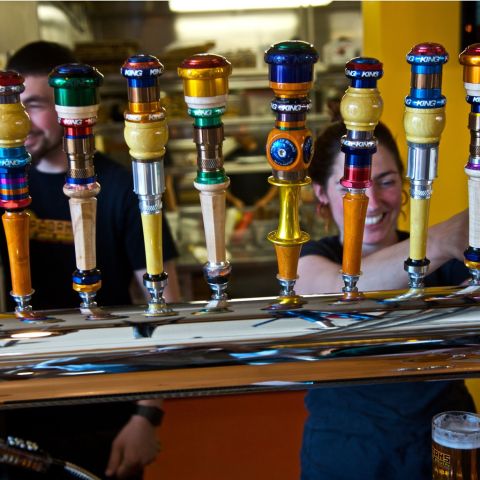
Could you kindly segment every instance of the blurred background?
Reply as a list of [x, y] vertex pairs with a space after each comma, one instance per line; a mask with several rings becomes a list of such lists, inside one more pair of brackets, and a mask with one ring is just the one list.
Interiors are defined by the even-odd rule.
[[[265, 156], [266, 137], [275, 124], [269, 105], [274, 95], [268, 86], [267, 67], [263, 60], [264, 51], [272, 44], [287, 39], [300, 39], [314, 43], [321, 58], [316, 67], [315, 86], [310, 94], [314, 106], [308, 117], [308, 125], [315, 135], [335, 114], [346, 84], [343, 68], [347, 60], [360, 54], [362, 41], [361, 2], [313, 2], [308, 6], [298, 6], [299, 2], [266, 1], [242, 2], [242, 10], [225, 10], [230, 2], [176, 1], [104, 2], [100, 1], [0, 2], [0, 16], [16, 20], [5, 23], [0, 33], [1, 61], [23, 44], [38, 39], [60, 42], [71, 47], [81, 61], [97, 67], [105, 76], [105, 83], [100, 92], [102, 100], [99, 123], [96, 129], [97, 148], [129, 167], [131, 163], [123, 136], [123, 113], [127, 101], [125, 80], [119, 73], [120, 66], [131, 54], [144, 53], [156, 55], [165, 66], [165, 73], [160, 79], [169, 128], [168, 154], [166, 158], [167, 190], [164, 203], [172, 230], [181, 254], [178, 267], [184, 300], [205, 299], [210, 295], [201, 273], [201, 265], [206, 261], [203, 228], [197, 191], [192, 187], [196, 169], [196, 152], [192, 137], [192, 121], [187, 115], [182, 85], [175, 71], [183, 59], [195, 53], [212, 52], [226, 56], [233, 66], [228, 106], [224, 119], [225, 131], [224, 154], [226, 171], [231, 180], [227, 219], [227, 246], [234, 269], [229, 291], [232, 297], [277, 295], [276, 262], [273, 247], [266, 239], [266, 234], [278, 225], [278, 198], [259, 202], [269, 190], [267, 179], [271, 172]], [[317, 219], [311, 189], [303, 190], [301, 206], [301, 227], [317, 239], [329, 230]], [[248, 275], [253, 265], [261, 266], [262, 275]]]

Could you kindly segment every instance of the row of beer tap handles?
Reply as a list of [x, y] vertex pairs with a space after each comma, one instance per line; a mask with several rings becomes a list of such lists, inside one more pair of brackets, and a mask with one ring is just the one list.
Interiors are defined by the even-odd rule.
[[[301, 245], [309, 240], [309, 235], [300, 229], [299, 214], [300, 189], [311, 182], [307, 174], [312, 157], [314, 141], [305, 121], [312, 104], [308, 97], [314, 78], [314, 68], [318, 55], [312, 44], [301, 41], [286, 41], [275, 44], [264, 53], [269, 69], [269, 84], [275, 94], [270, 106], [277, 119], [267, 139], [266, 155], [273, 172], [268, 181], [279, 190], [279, 221], [277, 229], [267, 235], [274, 245], [277, 257], [280, 295], [267, 309], [296, 309], [305, 302], [294, 290]], [[68, 161], [64, 192], [69, 199], [76, 255], [76, 269], [72, 276], [73, 289], [79, 293], [82, 312], [99, 319], [104, 315], [96, 303], [96, 293], [101, 287], [101, 273], [97, 267], [95, 247], [96, 197], [100, 191], [94, 168], [94, 127], [99, 106], [98, 93], [103, 77], [96, 68], [83, 64], [69, 64], [56, 67], [49, 76], [49, 85], [53, 87], [59, 123], [64, 126], [64, 148]], [[214, 54], [197, 54], [183, 61], [177, 72], [183, 84], [188, 114], [193, 120], [193, 138], [197, 151], [197, 175], [193, 184], [199, 193], [205, 232], [208, 260], [203, 270], [213, 296], [202, 311], [221, 312], [228, 310], [227, 290], [231, 269], [226, 257], [225, 232], [225, 199], [229, 181], [224, 169], [222, 150], [224, 135], [222, 117], [227, 107], [228, 80], [233, 68], [226, 58]], [[164, 159], [168, 137], [165, 111], [161, 104], [159, 79], [165, 68], [155, 56], [135, 54], [120, 69], [128, 84], [128, 108], [125, 113], [125, 139], [131, 153], [134, 189], [138, 197], [145, 243], [146, 269], [144, 284], [150, 295], [145, 315], [150, 316], [175, 315], [162, 296], [168, 281], [162, 254], [162, 196], [165, 190]], [[406, 56], [411, 68], [411, 89], [405, 100], [404, 126], [408, 145], [407, 177], [410, 181], [411, 218], [409, 258], [404, 261], [410, 287], [407, 293], [393, 299], [397, 301], [422, 295], [429, 262], [426, 255], [428, 219], [433, 180], [437, 177], [438, 146], [445, 123], [445, 98], [441, 92], [442, 69], [449, 56], [440, 44], [424, 43], [415, 46]], [[383, 74], [382, 64], [374, 58], [357, 57], [346, 63], [345, 74], [351, 83], [341, 102], [341, 112], [347, 131], [341, 142], [345, 160], [342, 184], [347, 191], [344, 197], [344, 250], [341, 275], [344, 281], [343, 300], [358, 300], [363, 296], [356, 286], [361, 274], [362, 241], [368, 203], [367, 189], [371, 184], [372, 158], [378, 146], [374, 133], [384, 107], [376, 84]], [[28, 169], [32, 160], [23, 145], [30, 128], [28, 116], [20, 100], [24, 80], [18, 73], [0, 71], [0, 205], [5, 211], [2, 218], [6, 236], [17, 317], [35, 318], [31, 305], [32, 293], [29, 258]], [[471, 105], [469, 128], [471, 133], [470, 154], [465, 170], [468, 176], [470, 225], [469, 246], [465, 253], [465, 263], [471, 274], [470, 288], [480, 288], [480, 44], [474, 44], [461, 53], [467, 102]]]

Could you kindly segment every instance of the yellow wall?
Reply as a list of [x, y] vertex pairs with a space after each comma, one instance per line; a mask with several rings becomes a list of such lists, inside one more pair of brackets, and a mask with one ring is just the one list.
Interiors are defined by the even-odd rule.
[[[467, 207], [468, 203], [466, 177], [463, 168], [468, 158], [470, 136], [467, 125], [470, 106], [466, 103], [462, 74], [462, 68], [458, 61], [460, 50], [460, 2], [455, 1], [437, 2], [422, 1], [398, 2], [364, 1], [362, 5], [364, 28], [364, 55], [376, 57], [384, 63], [384, 76], [378, 83], [384, 102], [384, 112], [381, 118], [393, 131], [405, 162], [407, 150], [403, 127], [404, 98], [408, 93], [410, 86], [410, 65], [405, 61], [405, 57], [413, 45], [424, 42], [433, 42], [442, 44], [450, 54], [450, 60], [443, 68], [443, 81], [442, 90], [447, 99], [446, 115], [447, 121], [440, 145], [438, 176], [433, 185], [434, 191], [432, 198], [430, 216], [430, 224], [435, 224]], [[475, 400], [478, 412], [480, 410], [480, 380], [470, 380], [466, 382]], [[408, 228], [408, 222], [401, 221], [400, 228]]]
[[[364, 28], [364, 55], [378, 58], [384, 64], [384, 76], [378, 83], [384, 102], [384, 111], [382, 119], [393, 131], [405, 162], [407, 153], [406, 142], [403, 127], [404, 97], [408, 94], [410, 86], [410, 66], [404, 58], [414, 44], [425, 42], [433, 42], [443, 44], [450, 56], [450, 61], [443, 68], [443, 93], [447, 99], [446, 115], [447, 123], [440, 143], [438, 176], [433, 185], [434, 190], [431, 203], [430, 224], [434, 224], [445, 219], [467, 207], [467, 178], [464, 173], [463, 168], [468, 158], [469, 142], [469, 133], [467, 126], [469, 107], [465, 100], [461, 66], [458, 61], [460, 50], [460, 2], [425, 2], [421, 1], [401, 2], [364, 1], [362, 5]], [[400, 228], [408, 228], [408, 223], [401, 221]]]

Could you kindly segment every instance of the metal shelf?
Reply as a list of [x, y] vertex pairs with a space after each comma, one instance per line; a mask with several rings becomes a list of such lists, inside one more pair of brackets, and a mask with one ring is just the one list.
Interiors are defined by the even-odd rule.
[[[224, 116], [222, 119], [227, 135], [230, 131], [243, 127], [247, 130], [263, 127], [269, 129], [273, 128], [275, 118], [272, 112], [272, 115], [250, 116], [240, 116], [234, 117]], [[171, 138], [190, 138], [192, 130], [192, 119], [188, 118], [175, 118], [166, 120], [171, 134]], [[108, 122], [110, 123], [98, 124], [96, 127], [96, 135], [108, 135], [123, 134], [124, 125], [123, 122]], [[330, 121], [329, 116], [324, 113], [312, 113], [307, 116], [307, 124], [312, 130], [316, 130]]]

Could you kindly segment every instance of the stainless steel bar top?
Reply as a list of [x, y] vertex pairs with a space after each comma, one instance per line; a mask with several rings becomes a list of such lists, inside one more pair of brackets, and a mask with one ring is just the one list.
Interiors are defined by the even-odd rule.
[[475, 298], [475, 290], [465, 297], [454, 287], [426, 289], [425, 296], [396, 303], [383, 300], [398, 297], [399, 291], [366, 292], [362, 299], [354, 302], [341, 301], [342, 295], [305, 296], [307, 301], [300, 309], [271, 311], [265, 309], [272, 301], [268, 298], [232, 300], [226, 313], [203, 313], [204, 302], [174, 305], [177, 315], [169, 317], [145, 317], [142, 306], [106, 308], [114, 317], [110, 319], [88, 319], [77, 310], [41, 312], [46, 316], [42, 321], [24, 322], [10, 313], [0, 314], [0, 409], [44, 403], [96, 401], [113, 398], [138, 398], [218, 394], [257, 390], [310, 388], [323, 385], [396, 381], [416, 379], [460, 378], [480, 376], [480, 296]]

